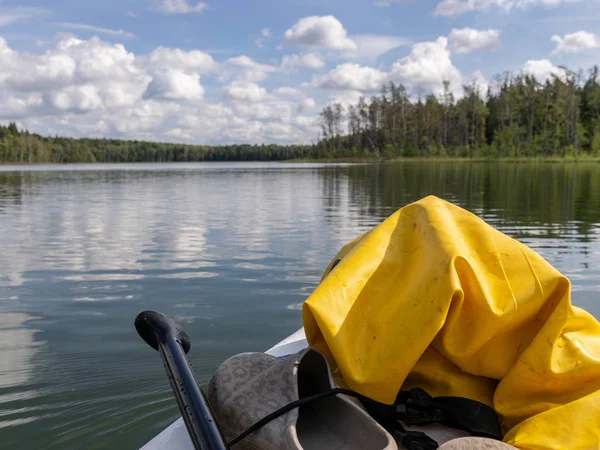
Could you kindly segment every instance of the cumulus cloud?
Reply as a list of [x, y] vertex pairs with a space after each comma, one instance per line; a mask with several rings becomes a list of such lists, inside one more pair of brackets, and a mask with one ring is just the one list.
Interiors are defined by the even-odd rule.
[[[213, 61], [203, 53], [186, 52], [178, 49], [159, 48], [147, 55], [136, 56], [121, 45], [108, 43], [97, 38], [85, 40], [65, 36], [58, 41], [53, 49], [37, 54], [15, 51], [0, 37], [0, 120], [19, 120], [21, 125], [35, 132], [73, 136], [106, 136], [130, 139], [212, 143], [251, 142], [305, 143], [316, 137], [316, 127], [300, 110], [314, 114], [313, 103], [293, 87], [276, 91], [277, 96], [267, 94], [266, 89], [242, 78], [229, 83], [224, 89], [225, 103], [203, 101], [204, 88], [200, 82], [200, 72], [210, 72]], [[274, 71], [280, 68], [260, 64], [246, 57], [233, 59], [222, 66], [244, 72], [250, 70]]]
[[231, 100], [238, 101], [256, 102], [265, 98], [266, 94], [266, 89], [253, 82], [240, 80], [236, 80], [223, 88], [223, 93], [226, 98]]
[[[308, 117], [299, 113], [299, 105], [304, 96], [282, 98], [267, 95], [263, 87], [241, 80], [228, 85], [228, 103], [211, 103], [200, 99], [202, 91], [199, 74], [185, 68], [158, 68], [149, 64], [149, 56], [141, 59], [121, 48], [96, 39], [84, 41], [64, 37], [53, 50], [37, 55], [15, 51], [0, 37], [0, 120], [18, 120], [22, 126], [39, 133], [75, 136], [106, 136], [142, 140], [221, 144], [236, 142], [263, 143], [305, 143], [315, 139], [317, 132], [313, 109]], [[22, 84], [16, 90], [15, 79], [26, 72], [45, 84]], [[302, 103], [305, 108], [311, 106], [310, 101]], [[33, 70], [37, 64], [44, 70]], [[83, 62], [96, 62], [96, 67]]]
[[281, 65], [282, 69], [287, 70], [293, 70], [302, 68], [319, 69], [324, 67], [325, 63], [321, 56], [317, 53], [308, 53], [310, 54], [299, 55], [295, 54], [283, 56]]
[[329, 97], [330, 103], [339, 103], [345, 108], [356, 105], [359, 102], [360, 98], [365, 96], [364, 93], [359, 91], [350, 90], [348, 91], [340, 91], [333, 94]]
[[343, 57], [362, 60], [374, 60], [379, 56], [386, 53], [395, 48], [409, 43], [408, 39], [401, 37], [370, 34], [365, 34], [349, 36], [347, 31], [338, 19], [333, 16], [312, 16], [301, 19], [290, 29], [286, 30], [284, 46], [299, 46], [308, 48], [338, 50]]
[[295, 98], [293, 88], [277, 91], [282, 98], [267, 94], [266, 89], [242, 77], [248, 71], [279, 71], [277, 67], [258, 63], [247, 57], [233, 58], [222, 65], [241, 76], [222, 90], [227, 103], [210, 103], [201, 99], [204, 93], [198, 72], [210, 69], [211, 60], [203, 56], [196, 58], [193, 53], [174, 49], [159, 49], [146, 56], [135, 56], [120, 45], [113, 45], [95, 38], [86, 41], [64, 36], [53, 49], [40, 54], [21, 53], [14, 50], [0, 37], [0, 120], [19, 120], [22, 125], [36, 132], [76, 136], [107, 136], [137, 139], [214, 143], [244, 142], [257, 143], [265, 142], [304, 143], [316, 137], [316, 126], [305, 116], [298, 115], [302, 109], [314, 114], [313, 103], [301, 94]]
[[71, 86], [55, 91], [50, 92], [44, 95], [45, 102], [58, 111], [65, 112], [84, 113], [88, 111], [98, 109], [103, 107], [103, 100], [97, 87], [90, 85], [81, 85], [79, 86]]
[[374, 61], [380, 56], [396, 48], [407, 45], [411, 42], [407, 39], [402, 37], [394, 36], [364, 34], [352, 36], [352, 40], [356, 43], [356, 49], [345, 51], [344, 56], [365, 61]]
[[580, 0], [442, 0], [437, 6], [435, 10], [435, 15], [449, 16], [453, 16], [475, 11], [486, 11], [495, 8], [501, 9], [507, 13], [516, 8], [524, 8], [530, 5], [558, 5], [562, 3], [572, 2]]
[[522, 70], [523, 74], [533, 76], [538, 81], [543, 83], [548, 80], [553, 78], [555, 76], [565, 80], [567, 73], [565, 69], [555, 66], [547, 59], [542, 60], [530, 60], [526, 62]]
[[449, 36], [449, 49], [454, 52], [459, 53], [467, 53], [484, 50], [494, 50], [501, 47], [500, 30], [495, 29], [483, 30], [478, 30], [471, 28], [464, 28], [462, 29], [453, 29]]
[[314, 16], [306, 17], [300, 20], [285, 32], [285, 44], [291, 46], [299, 46], [313, 48], [317, 48], [341, 50], [356, 50], [357, 46], [355, 42], [348, 37], [346, 30], [338, 19], [331, 15], [327, 16]]
[[298, 106], [298, 111], [300, 112], [304, 112], [316, 108], [316, 102], [314, 99], [310, 98], [306, 98], [302, 100], [301, 100]]
[[595, 34], [584, 31], [580, 31], [562, 36], [556, 35], [552, 36], [551, 40], [557, 44], [554, 53], [577, 53], [589, 49], [594, 49], [600, 47], [600, 40]]
[[299, 98], [304, 96], [303, 92], [295, 88], [289, 87], [280, 87], [276, 89], [273, 92], [279, 95], [296, 98]]
[[476, 88], [479, 93], [481, 97], [485, 98], [488, 92], [491, 85], [489, 81], [480, 70], [476, 70], [471, 78], [470, 83], [472, 85]]
[[25, 95], [16, 96], [5, 93], [0, 90], [0, 105], [3, 105], [0, 109], [0, 120], [12, 121], [30, 117], [35, 114], [43, 113], [44, 105], [44, 100], [41, 94], [37, 93], [33, 93]]
[[327, 74], [318, 76], [314, 76], [311, 84], [313, 87], [331, 89], [365, 91], [377, 91], [387, 79], [387, 74], [371, 67], [365, 66], [361, 66], [356, 63], [345, 63], [338, 66]]
[[[100, 97], [104, 105], [111, 106], [131, 105], [143, 92], [151, 78], [135, 64], [135, 56], [119, 44], [109, 44], [96, 37], [86, 41], [68, 37], [58, 42], [57, 48], [38, 55], [17, 52], [10, 49], [5, 41], [0, 38], [0, 88], [25, 94], [34, 92], [47, 93], [44, 97], [49, 108], [54, 108], [65, 103], [60, 99], [86, 96], [92, 96], [92, 89], [78, 87], [93, 85], [94, 98], [90, 102], [97, 105], [96, 95]], [[62, 92], [59, 97], [52, 96], [58, 92]], [[68, 87], [71, 91], [60, 91]]]
[[203, 12], [208, 6], [206, 3], [200, 2], [194, 4], [190, 4], [187, 0], [153, 0], [151, 4], [151, 9], [157, 12], [160, 12], [166, 14], [176, 14], [199, 13]]
[[134, 56], [126, 51], [122, 46], [105, 43], [96, 38], [86, 41], [70, 38], [64, 39], [58, 43], [57, 48], [40, 55], [20, 53], [10, 49], [5, 41], [0, 38], [0, 103], [4, 118], [10, 118], [11, 114], [17, 117], [75, 114], [83, 114], [91, 111], [116, 107], [131, 107], [140, 97], [151, 78], [135, 65]]
[[185, 71], [189, 71], [201, 73], [207, 73], [215, 71], [218, 65], [209, 54], [199, 50], [186, 51], [176, 48], [168, 48], [160, 46], [149, 55], [148, 62], [151, 67], [162, 69], [166, 69], [170, 68]]
[[264, 97], [260, 100], [256, 100], [251, 103], [245, 102], [238, 102], [234, 103], [233, 108], [238, 117], [243, 117], [248, 119], [267, 120], [277, 117], [283, 122], [287, 123], [292, 120], [294, 113], [294, 104], [290, 102], [279, 100], [281, 99], [267, 99]]
[[[421, 90], [437, 92], [443, 90], [443, 80], [450, 80], [452, 90], [461, 88], [462, 78], [450, 59], [450, 43], [445, 38], [413, 45], [410, 55], [398, 60], [388, 73], [362, 60], [345, 60], [327, 73], [313, 75], [309, 82], [299, 85], [269, 86], [269, 91], [259, 83], [275, 73], [286, 79], [286, 71], [302, 68], [317, 69], [325, 67], [322, 55], [344, 57], [352, 52], [373, 55], [404, 44], [402, 37], [356, 36], [353, 49], [340, 47], [338, 38], [350, 39], [345, 32], [340, 34], [338, 29], [337, 38], [325, 37], [310, 41], [315, 46], [335, 51], [307, 51], [285, 56], [279, 65], [263, 64], [243, 54], [218, 62], [208, 53], [198, 50], [158, 47], [147, 54], [137, 55], [127, 50], [124, 45], [106, 42], [97, 37], [86, 40], [64, 35], [50, 48], [33, 53], [15, 51], [0, 37], [0, 120], [16, 120], [36, 132], [65, 134], [73, 136], [96, 135], [137, 139], [191, 141], [198, 143], [259, 142], [302, 143], [315, 139], [317, 131], [314, 118], [318, 104], [327, 99], [347, 105], [356, 103], [361, 96], [377, 92], [383, 83], [391, 80], [404, 83], [413, 95]], [[204, 86], [210, 86], [209, 76], [222, 83], [221, 96], [206, 95]], [[313, 98], [302, 91], [303, 87], [323, 89]], [[469, 80], [484, 80], [483, 75], [476, 73]], [[302, 26], [297, 28], [293, 37], [300, 39]]]
[[449, 81], [451, 90], [458, 96], [462, 91], [462, 77], [460, 72], [452, 63], [448, 46], [448, 38], [440, 37], [436, 41], [418, 43], [414, 45], [410, 54], [393, 64], [391, 72], [392, 79], [405, 85], [413, 94], [422, 91], [431, 91], [437, 94], [443, 92], [444, 81]]
[[203, 98], [204, 94], [204, 89], [200, 83], [200, 75], [196, 74], [188, 74], [182, 71], [170, 69], [157, 71], [154, 75], [144, 94], [144, 98], [148, 99], [152, 98], [174, 100], [199, 100]]
[[[240, 56], [228, 59], [225, 63], [230, 69], [234, 68], [238, 70], [233, 76], [237, 75], [238, 78], [248, 81], [257, 82], [262, 81], [269, 77], [271, 73], [279, 71], [279, 68], [271, 65], [258, 63], [251, 58], [245, 55]], [[230, 78], [233, 73], [229, 71], [226, 71], [221, 74], [221, 78], [224, 79]]]

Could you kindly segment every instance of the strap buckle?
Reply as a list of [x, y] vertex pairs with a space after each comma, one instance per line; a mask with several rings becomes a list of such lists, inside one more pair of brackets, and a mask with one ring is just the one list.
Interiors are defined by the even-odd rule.
[[418, 426], [441, 422], [443, 419], [443, 415], [432, 403], [432, 397], [422, 389], [417, 388], [409, 391], [396, 401], [395, 409], [398, 419], [409, 425], [414, 425]]

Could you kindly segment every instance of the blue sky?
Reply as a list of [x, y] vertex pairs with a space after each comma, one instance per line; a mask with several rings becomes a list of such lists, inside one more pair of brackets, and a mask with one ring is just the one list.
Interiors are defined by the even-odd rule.
[[362, 1], [272, 0], [186, 0], [24, 1], [0, 0], [0, 122], [17, 121], [21, 125], [39, 133], [75, 136], [103, 136], [198, 143], [261, 142], [297, 143], [315, 141], [318, 136], [317, 116], [320, 109], [333, 100], [345, 104], [375, 94], [382, 83], [392, 81], [405, 84], [412, 95], [440, 92], [443, 80], [449, 80], [455, 96], [460, 97], [463, 84], [476, 82], [484, 89], [503, 71], [531, 73], [540, 79], [562, 74], [561, 64], [573, 70], [587, 69], [600, 61], [600, 0], [366, 0]]

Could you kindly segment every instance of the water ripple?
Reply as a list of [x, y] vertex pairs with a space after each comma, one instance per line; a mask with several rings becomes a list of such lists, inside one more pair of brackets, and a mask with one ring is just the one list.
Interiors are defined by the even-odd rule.
[[318, 284], [323, 270], [345, 243], [373, 227], [404, 205], [432, 193], [465, 207], [505, 233], [529, 245], [572, 280], [573, 302], [600, 318], [597, 294], [600, 284], [600, 192], [594, 180], [600, 179], [600, 165], [576, 164], [567, 170], [561, 165], [461, 164], [414, 163], [377, 165], [255, 164], [94, 165], [0, 168], [0, 344], [4, 350], [0, 363], [0, 448], [138, 448], [177, 417], [177, 408], [158, 355], [142, 343], [131, 324], [139, 310], [155, 309], [171, 315], [184, 324], [193, 342], [190, 357], [201, 383], [205, 383], [222, 360], [239, 352], [264, 350], [301, 326], [302, 303]]

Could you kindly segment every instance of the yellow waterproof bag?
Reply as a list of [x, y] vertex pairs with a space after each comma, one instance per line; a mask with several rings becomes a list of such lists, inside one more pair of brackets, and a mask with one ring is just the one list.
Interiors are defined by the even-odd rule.
[[500, 416], [506, 442], [522, 450], [561, 449], [600, 449], [600, 325], [594, 317], [571, 304], [571, 282], [533, 250], [500, 232], [468, 211], [432, 196], [402, 208], [374, 229], [345, 246], [328, 267], [320, 284], [303, 306], [303, 317], [308, 343], [323, 352], [351, 389], [379, 401], [392, 404], [401, 389], [422, 388], [434, 396], [456, 396], [469, 398], [492, 406]]

